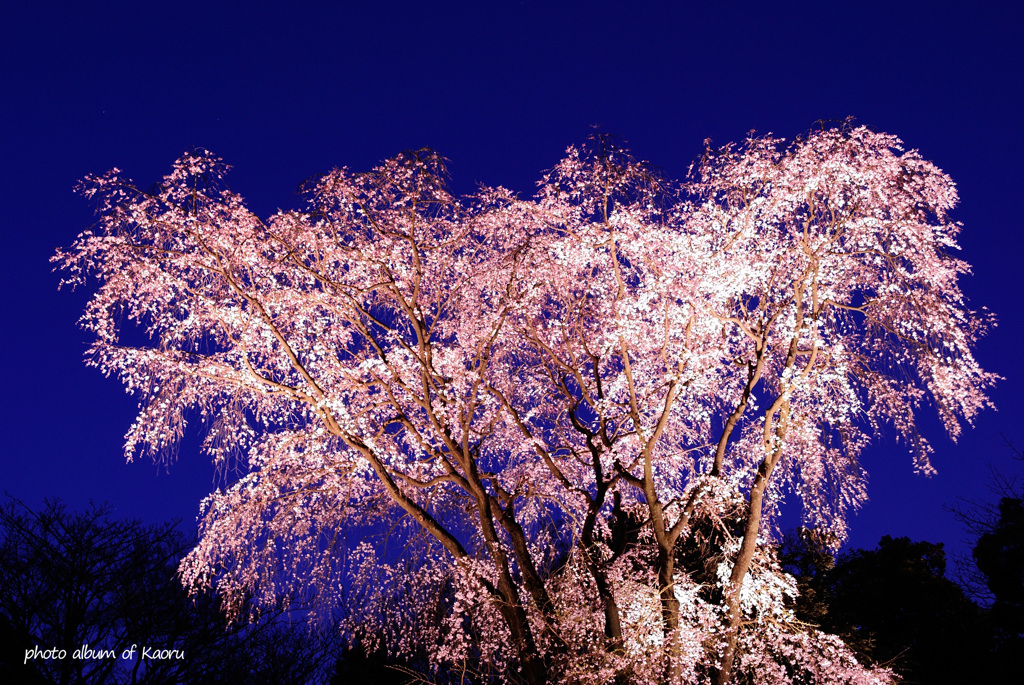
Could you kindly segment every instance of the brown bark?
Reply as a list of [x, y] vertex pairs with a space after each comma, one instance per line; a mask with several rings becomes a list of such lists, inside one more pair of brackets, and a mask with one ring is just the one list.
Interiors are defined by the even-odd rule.
[[659, 591], [662, 607], [662, 617], [665, 634], [666, 655], [668, 662], [665, 672], [666, 682], [677, 682], [681, 675], [681, 668], [679, 659], [681, 646], [679, 642], [678, 628], [679, 624], [679, 602], [675, 595], [674, 582], [674, 567], [673, 548], [666, 548], [659, 545], [658, 565]]
[[536, 642], [521, 598], [512, 576], [508, 557], [497, 535], [487, 495], [482, 493], [478, 503], [481, 527], [485, 542], [498, 574], [496, 605], [509, 628], [520, 662], [523, 676], [527, 683], [538, 684], [548, 683], [547, 665], [539, 657]]
[[742, 618], [740, 610], [740, 591], [743, 580], [749, 570], [756, 546], [756, 539], [759, 531], [764, 491], [768, 481], [764, 461], [752, 488], [743, 540], [733, 570], [727, 595], [728, 622], [725, 649], [720, 667], [715, 673], [713, 682], [717, 685], [726, 685], [731, 678], [737, 646], [738, 634]]
[[[779, 416], [774, 430], [770, 434], [776, 443], [772, 450], [761, 463], [752, 485], [742, 541], [732, 572], [726, 596], [728, 615], [725, 649], [720, 667], [715, 671], [713, 679], [714, 685], [727, 685], [731, 678], [737, 649], [738, 633], [741, 626], [740, 593], [743, 581], [749, 571], [755, 553], [762, 515], [764, 494], [772, 472], [782, 455], [782, 447], [784, 443], [790, 410], [789, 404], [781, 398], [776, 403], [779, 407]], [[769, 418], [774, 412], [774, 406], [768, 410]], [[766, 434], [766, 445], [770, 443]], [[765, 428], [768, 435], [769, 425]]]

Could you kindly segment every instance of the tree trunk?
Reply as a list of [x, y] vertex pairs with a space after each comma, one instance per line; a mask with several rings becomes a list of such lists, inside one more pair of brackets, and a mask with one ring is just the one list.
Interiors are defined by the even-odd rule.
[[658, 564], [659, 588], [662, 610], [663, 628], [665, 636], [665, 657], [667, 661], [665, 668], [665, 683], [677, 683], [681, 675], [681, 669], [679, 657], [681, 646], [679, 642], [679, 602], [675, 595], [674, 580], [674, 561], [672, 549], [659, 545]]
[[[720, 668], [715, 672], [713, 680], [715, 685], [727, 685], [731, 677], [737, 648], [738, 634], [742, 619], [740, 603], [740, 593], [743, 581], [749, 571], [756, 548], [762, 514], [764, 493], [771, 474], [781, 455], [781, 449], [777, 448], [775, 452], [765, 459], [761, 464], [752, 486], [742, 542], [732, 572], [726, 595], [728, 614], [728, 624], [726, 632], [726, 643]], [[776, 436], [781, 439], [785, 433], [785, 420], [776, 431]], [[788, 412], [784, 410], [783, 419]]]
[[498, 608], [508, 627], [519, 658], [523, 680], [530, 685], [545, 685], [549, 682], [547, 665], [540, 656], [529, 625], [526, 613], [522, 606], [518, 593], [508, 577], [503, 574], [499, 576], [498, 590], [502, 597], [497, 600]]

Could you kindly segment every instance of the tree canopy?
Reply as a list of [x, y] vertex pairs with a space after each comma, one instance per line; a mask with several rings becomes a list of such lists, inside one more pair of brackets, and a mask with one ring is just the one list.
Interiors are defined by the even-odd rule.
[[[365, 174], [338, 169], [305, 187], [306, 208], [260, 220], [223, 184], [227, 166], [205, 150], [183, 155], [162, 182], [145, 191], [114, 170], [81, 185], [99, 207], [99, 224], [55, 258], [70, 284], [99, 278], [82, 323], [94, 337], [88, 361], [139, 395], [141, 412], [126, 436], [126, 453], [162, 454], [181, 438], [190, 420], [203, 422], [206, 450], [218, 463], [238, 463], [245, 475], [204, 502], [200, 541], [180, 566], [188, 585], [218, 588], [236, 608], [250, 594], [269, 601], [313, 586], [321, 599], [348, 603], [351, 632], [367, 639], [383, 634], [399, 653], [425, 648], [441, 669], [467, 663], [506, 681], [636, 682], [751, 681], [886, 682], [888, 671], [861, 666], [839, 639], [796, 621], [785, 600], [797, 591], [768, 542], [787, 492], [800, 499], [806, 524], [843, 540], [847, 515], [867, 497], [859, 455], [873, 435], [887, 426], [907, 443], [919, 472], [932, 471], [916, 416], [930, 404], [953, 438], [984, 406], [994, 376], [981, 370], [971, 351], [988, 318], [966, 308], [957, 280], [969, 267], [952, 255], [960, 226], [948, 216], [958, 198], [950, 178], [892, 136], [847, 124], [820, 128], [789, 142], [768, 135], [706, 152], [685, 184], [665, 180], [606, 135], [569, 150], [528, 200], [496, 187], [459, 199], [447, 191], [443, 160], [429, 149], [403, 153]], [[383, 531], [348, 545], [343, 531]]]

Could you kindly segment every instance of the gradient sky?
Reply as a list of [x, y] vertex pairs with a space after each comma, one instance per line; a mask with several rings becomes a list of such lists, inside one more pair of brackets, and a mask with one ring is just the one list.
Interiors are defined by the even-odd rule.
[[200, 501], [214, 486], [214, 470], [187, 440], [169, 471], [146, 460], [126, 465], [120, 447], [136, 406], [117, 383], [81, 363], [87, 337], [75, 326], [87, 293], [59, 291], [47, 259], [92, 223], [91, 207], [71, 190], [81, 176], [118, 166], [143, 186], [157, 181], [185, 149], [205, 146], [234, 166], [228, 182], [261, 217], [297, 205], [296, 185], [337, 165], [363, 170], [404, 149], [431, 146], [449, 158], [454, 191], [470, 193], [478, 182], [509, 187], [529, 196], [541, 172], [557, 162], [567, 145], [583, 141], [595, 124], [628, 140], [635, 154], [680, 179], [709, 137], [718, 145], [743, 138], [750, 130], [792, 138], [822, 119], [846, 118], [898, 136], [953, 177], [961, 192], [962, 255], [976, 270], [963, 286], [973, 306], [993, 309], [1000, 323], [977, 350], [984, 367], [1005, 376], [992, 396], [999, 410], [987, 412], [953, 445], [934, 420], [925, 421], [939, 474], [929, 479], [913, 475], [908, 450], [884, 435], [866, 455], [870, 501], [852, 523], [851, 545], [873, 547], [883, 533], [945, 543], [950, 552], [964, 552], [964, 534], [946, 507], [963, 498], [990, 499], [991, 468], [1020, 473], [1002, 436], [1024, 447], [1024, 318], [1021, 314], [1024, 182], [1024, 4], [1011, 2], [556, 2], [214, 2], [33, 2], [6, 3], [0, 13], [0, 259], [0, 365], [0, 488], [34, 506], [50, 495], [79, 508], [91, 500], [112, 502], [119, 514], [155, 522], [178, 516], [191, 528]]

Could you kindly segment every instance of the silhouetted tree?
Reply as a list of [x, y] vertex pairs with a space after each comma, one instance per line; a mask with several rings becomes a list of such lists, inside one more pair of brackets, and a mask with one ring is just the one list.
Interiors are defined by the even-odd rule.
[[1019, 638], [1024, 631], [1024, 502], [1019, 498], [1003, 497], [998, 504], [999, 517], [990, 531], [980, 536], [973, 550], [973, 556], [980, 571], [984, 574], [989, 588], [995, 598], [991, 608], [992, 618], [996, 626], [1008, 636]]
[[930, 684], [974, 682], [994, 676], [990, 653], [991, 633], [983, 611], [965, 595], [961, 587], [945, 577], [946, 557], [941, 543], [913, 542], [906, 538], [883, 537], [875, 550], [856, 549], [841, 555], [832, 568], [831, 556], [811, 531], [800, 531], [787, 537], [782, 550], [785, 567], [797, 577], [800, 590], [808, 594], [794, 606], [799, 619], [819, 625], [827, 632], [840, 636], [864, 663], [883, 663], [893, 668], [905, 683], [926, 683]]
[[[994, 630], [992, 663], [1007, 680], [1014, 680], [1019, 670], [1019, 655], [1024, 648], [1024, 490], [1015, 478], [996, 471], [993, 475], [993, 490], [998, 497], [998, 503], [967, 501], [952, 509], [954, 513], [975, 540], [971, 559], [960, 559], [958, 571], [959, 580], [977, 600], [987, 607], [990, 621]], [[1024, 461], [1024, 453], [1008, 443], [1018, 460]]]
[[[333, 656], [333, 642], [308, 632], [304, 624], [291, 625], [277, 612], [252, 625], [226, 626], [216, 598], [206, 593], [190, 599], [175, 573], [180, 557], [193, 545], [171, 523], [149, 527], [136, 520], [114, 520], [109, 505], [91, 505], [86, 511], [73, 513], [53, 499], [36, 512], [12, 498], [0, 507], [0, 678], [3, 682], [94, 683], [296, 682], [325, 679], [323, 668]], [[37, 650], [63, 649], [63, 657], [45, 658]], [[159, 655], [165, 658], [152, 658], [155, 650], [172, 650]], [[92, 650], [76, 658], [76, 649]]]
[[[344, 647], [335, 665], [335, 671], [331, 680], [331, 685], [404, 685], [411, 682], [428, 682], [429, 671], [425, 664], [406, 658], [390, 658], [385, 648], [369, 650], [361, 643], [357, 641]], [[467, 679], [465, 683], [472, 682]]]
[[820, 626], [825, 623], [828, 610], [828, 603], [825, 595], [826, 577], [835, 567], [835, 558], [832, 550], [835, 548], [835, 538], [827, 533], [810, 528], [800, 527], [785, 534], [780, 542], [779, 555], [783, 570], [794, 576], [797, 582], [798, 595], [793, 608], [800, 620]]

